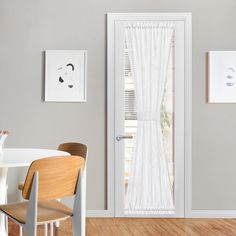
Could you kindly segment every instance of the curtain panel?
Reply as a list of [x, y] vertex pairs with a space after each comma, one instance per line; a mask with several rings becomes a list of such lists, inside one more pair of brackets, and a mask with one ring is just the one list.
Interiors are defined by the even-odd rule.
[[129, 49], [128, 55], [131, 65], [131, 71], [134, 81], [137, 112], [137, 133], [135, 149], [131, 165], [131, 171], [127, 191], [125, 197], [125, 214], [146, 214], [173, 213], [174, 207], [173, 192], [170, 179], [166, 154], [164, 148], [162, 130], [160, 120], [161, 112], [161, 108], [166, 80], [168, 64], [174, 32], [174, 25], [169, 23], [125, 23], [125, 39]]

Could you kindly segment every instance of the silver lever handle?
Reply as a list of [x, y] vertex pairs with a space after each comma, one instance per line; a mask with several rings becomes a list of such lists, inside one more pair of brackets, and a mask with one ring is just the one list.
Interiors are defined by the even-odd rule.
[[118, 135], [116, 138], [117, 141], [121, 141], [123, 139], [131, 139], [134, 137], [131, 135]]

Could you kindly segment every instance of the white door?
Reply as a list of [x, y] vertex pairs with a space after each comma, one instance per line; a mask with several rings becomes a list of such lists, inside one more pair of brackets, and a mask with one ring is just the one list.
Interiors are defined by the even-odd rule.
[[[185, 56], [185, 22], [180, 20], [170, 21], [174, 26], [174, 34], [171, 43], [171, 49], [168, 64], [168, 71], [165, 86], [165, 91], [163, 96], [160, 120], [161, 124], [163, 142], [165, 150], [165, 155], [168, 165], [169, 180], [171, 184], [171, 188], [173, 200], [173, 209], [143, 209], [143, 211], [137, 212], [127, 211], [125, 203], [128, 189], [132, 166], [135, 156], [135, 149], [137, 133], [137, 118], [136, 103], [137, 99], [135, 89], [135, 84], [133, 79], [130, 59], [128, 55], [130, 49], [126, 42], [125, 33], [125, 24], [131, 22], [128, 18], [126, 19], [114, 21], [113, 27], [114, 33], [114, 105], [114, 138], [115, 142], [114, 159], [114, 179], [115, 183], [114, 192], [115, 217], [183, 217], [185, 210], [185, 115], [185, 73], [186, 69]], [[153, 23], [166, 23], [169, 21], [154, 17], [148, 20]], [[146, 19], [137, 16], [132, 19], [132, 23], [135, 20], [140, 23], [145, 22]]]

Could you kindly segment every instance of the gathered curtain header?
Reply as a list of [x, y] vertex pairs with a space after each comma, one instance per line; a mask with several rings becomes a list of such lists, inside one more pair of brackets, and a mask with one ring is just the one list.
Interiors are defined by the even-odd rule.
[[169, 23], [171, 22], [166, 23], [160, 22], [162, 23], [152, 22], [126, 22], [125, 24], [125, 28], [130, 29], [142, 29], [149, 28], [166, 29], [173, 29], [175, 28], [175, 24], [173, 23]]

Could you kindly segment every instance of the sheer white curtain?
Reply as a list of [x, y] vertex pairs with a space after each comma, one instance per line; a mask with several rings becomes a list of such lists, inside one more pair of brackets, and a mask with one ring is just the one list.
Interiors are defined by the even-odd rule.
[[153, 23], [127, 23], [125, 26], [125, 38], [129, 52], [129, 57], [131, 65], [131, 71], [134, 79], [137, 111], [137, 122], [138, 120], [137, 131], [136, 146], [131, 166], [131, 170], [127, 192], [125, 198], [125, 213], [134, 214], [153, 214], [162, 212], [166, 213], [174, 211], [173, 195], [168, 166], [167, 159], [163, 144], [163, 139], [162, 130], [160, 122], [160, 114], [166, 79], [171, 46], [174, 30], [174, 25], [167, 23]]

